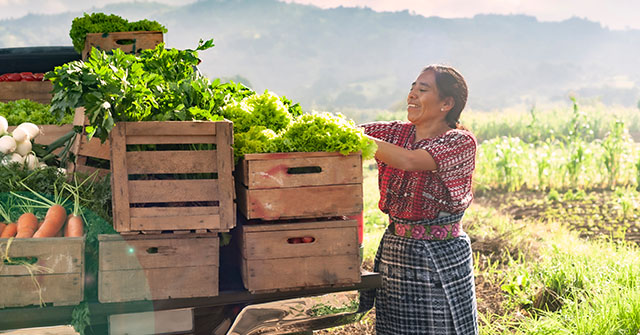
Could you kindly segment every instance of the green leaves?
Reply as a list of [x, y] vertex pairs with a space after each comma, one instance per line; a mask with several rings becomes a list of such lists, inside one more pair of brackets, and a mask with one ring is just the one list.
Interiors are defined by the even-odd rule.
[[[223, 105], [231, 101], [239, 100], [254, 93], [240, 84], [220, 84], [218, 80], [212, 84], [208, 79], [197, 72], [195, 67], [199, 62], [197, 51], [190, 50], [166, 49], [163, 43], [152, 49], [143, 51], [138, 56], [125, 53], [117, 49], [110, 54], [94, 49], [86, 62], [75, 61], [56, 68], [45, 76], [54, 83], [54, 97], [52, 101], [51, 112], [58, 116], [70, 114], [78, 107], [83, 107], [91, 125], [87, 129], [90, 137], [96, 136], [104, 141], [115, 124], [120, 121], [213, 120], [221, 120], [221, 110]], [[204, 50], [213, 46], [213, 39], [199, 44], [198, 50]]]
[[24, 122], [30, 122], [38, 125], [53, 124], [71, 123], [73, 118], [72, 114], [68, 114], [64, 115], [59, 119], [49, 112], [50, 105], [42, 104], [31, 100], [23, 99], [21, 100], [11, 101], [6, 103], [0, 102], [0, 115], [4, 116], [10, 126], [16, 126]]
[[294, 122], [286, 129], [282, 135], [282, 151], [291, 151], [312, 152], [316, 151], [337, 152], [344, 154], [361, 151], [365, 159], [372, 158], [376, 148], [375, 143], [367, 138], [361, 128], [356, 127], [352, 120], [348, 120], [341, 114], [336, 115], [328, 113], [313, 113], [311, 114], [304, 114], [294, 120]]

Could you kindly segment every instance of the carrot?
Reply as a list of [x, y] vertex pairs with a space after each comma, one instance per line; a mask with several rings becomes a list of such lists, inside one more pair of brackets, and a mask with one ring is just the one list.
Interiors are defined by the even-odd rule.
[[35, 233], [33, 236], [35, 238], [54, 237], [60, 230], [64, 224], [67, 216], [67, 213], [64, 207], [58, 204], [53, 204], [48, 210], [41, 226]]
[[3, 230], [5, 229], [6, 226], [7, 225], [2, 222], [0, 222], [0, 235], [1, 235]]
[[32, 213], [24, 213], [18, 218], [17, 225], [17, 231], [16, 238], [29, 238], [33, 236], [38, 224], [38, 220], [36, 216]]
[[73, 215], [75, 214], [70, 214], [65, 228], [65, 232], [64, 237], [80, 237], [84, 235], [84, 224], [81, 216]]
[[17, 227], [16, 223], [8, 223], [2, 233], [0, 234], [0, 238], [8, 238], [13, 237], [16, 235], [17, 231]]

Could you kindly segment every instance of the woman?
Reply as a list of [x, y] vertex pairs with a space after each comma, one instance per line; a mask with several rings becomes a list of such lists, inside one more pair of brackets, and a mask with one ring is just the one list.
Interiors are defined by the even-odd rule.
[[458, 121], [467, 99], [467, 86], [462, 76], [452, 67], [432, 64], [423, 70], [412, 85], [407, 98], [407, 122], [375, 122], [362, 125], [366, 134], [378, 144], [376, 159], [378, 164], [380, 197], [379, 208], [390, 217], [390, 224], [381, 241], [375, 260], [374, 269], [382, 275], [383, 285], [378, 290], [363, 292], [360, 299], [361, 309], [370, 308], [376, 302], [376, 334], [412, 335], [423, 334], [477, 334], [477, 315], [471, 250], [469, 238], [462, 230], [461, 219], [472, 198], [472, 175], [475, 165], [476, 141], [473, 135], [459, 125]]

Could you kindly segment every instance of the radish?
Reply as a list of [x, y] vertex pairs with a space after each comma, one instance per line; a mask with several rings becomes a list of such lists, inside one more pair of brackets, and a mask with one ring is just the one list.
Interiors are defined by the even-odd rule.
[[30, 170], [34, 170], [37, 166], [38, 168], [39, 161], [35, 154], [31, 153], [24, 157], [24, 164], [28, 166], [26, 167]]
[[8, 133], [8, 122], [5, 117], [1, 116], [0, 117], [0, 136], [1, 136]]
[[0, 152], [6, 155], [14, 152], [16, 148], [17, 144], [15, 140], [12, 136], [8, 135], [7, 135], [0, 137]]
[[31, 152], [32, 148], [32, 146], [31, 141], [27, 140], [26, 141], [20, 142], [17, 143], [16, 148], [14, 152], [22, 156], [26, 156]]
[[24, 158], [18, 154], [17, 153], [13, 153], [9, 155], [7, 155], [1, 160], [2, 165], [8, 165], [8, 164], [16, 162], [16, 163], [23, 164], [24, 162]]
[[36, 138], [40, 133], [40, 128], [36, 125], [32, 123], [28, 122], [25, 122], [20, 124], [17, 128], [21, 128], [22, 129], [26, 132], [29, 139], [32, 140]]
[[12, 135], [16, 142], [22, 142], [28, 140], [29, 138], [27, 131], [25, 129], [17, 127], [12, 133]]

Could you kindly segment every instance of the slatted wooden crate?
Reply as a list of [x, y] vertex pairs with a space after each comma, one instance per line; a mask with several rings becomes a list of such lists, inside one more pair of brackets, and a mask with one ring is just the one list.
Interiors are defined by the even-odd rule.
[[27, 99], [44, 104], [51, 104], [53, 86], [50, 81], [18, 81], [16, 82], [0, 82], [0, 102], [8, 102], [23, 99]]
[[32, 276], [28, 267], [22, 264], [13, 265], [0, 261], [0, 286], [4, 288], [0, 294], [0, 308], [9, 307], [18, 307], [51, 303], [55, 306], [72, 305], [80, 303], [84, 298], [84, 267], [85, 237], [56, 237], [54, 238], [26, 239], [13, 239], [7, 248], [10, 239], [0, 239], [0, 255], [7, 253], [8, 257], [16, 261], [31, 263], [41, 269]]
[[85, 129], [90, 124], [84, 113], [84, 108], [77, 108], [74, 117], [73, 125], [82, 127], [81, 135], [77, 136], [73, 149], [76, 159], [72, 169], [73, 171], [89, 175], [95, 173], [99, 176], [104, 176], [110, 173], [110, 163], [111, 153], [110, 144], [108, 138], [103, 144], [99, 138], [93, 138], [89, 141]]
[[200, 297], [216, 296], [218, 292], [219, 246], [218, 234], [188, 234], [180, 235], [172, 234], [138, 235], [132, 236], [113, 234], [98, 235], [99, 245], [98, 300], [103, 303]]
[[339, 153], [314, 152], [306, 153], [298, 153], [248, 154], [240, 161], [235, 173], [237, 201], [240, 212], [248, 219], [259, 219], [270, 220], [292, 218], [310, 218], [361, 214], [363, 208], [362, 171], [362, 154], [343, 155]]
[[[360, 259], [358, 241], [357, 224], [356, 220], [333, 220], [331, 221], [320, 221], [287, 223], [247, 224], [239, 225], [235, 236], [241, 248], [242, 260], [241, 268], [243, 281], [247, 290], [254, 292], [265, 292], [279, 290], [290, 290], [306, 287], [337, 286], [358, 283], [360, 279]], [[313, 242], [305, 243], [296, 243], [299, 238], [306, 238]]]
[[129, 32], [95, 33], [90, 33], [86, 34], [85, 42], [85, 46], [82, 53], [82, 59], [87, 59], [90, 54], [92, 46], [103, 51], [109, 51], [115, 49], [120, 49], [126, 53], [138, 53], [142, 50], [147, 49], [153, 49], [159, 44], [163, 42], [163, 33], [160, 31], [133, 31]]
[[[144, 232], [155, 233], [165, 230], [228, 231], [235, 226], [234, 186], [232, 171], [233, 165], [232, 148], [232, 123], [228, 121], [204, 122], [188, 122], [174, 121], [150, 122], [122, 122], [117, 124], [110, 134], [111, 154], [111, 180], [113, 205], [114, 227], [118, 232]], [[179, 150], [172, 147], [168, 150], [160, 150], [164, 145], [215, 145], [213, 150]], [[140, 151], [127, 151], [136, 145], [154, 145], [158, 150]]]

